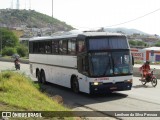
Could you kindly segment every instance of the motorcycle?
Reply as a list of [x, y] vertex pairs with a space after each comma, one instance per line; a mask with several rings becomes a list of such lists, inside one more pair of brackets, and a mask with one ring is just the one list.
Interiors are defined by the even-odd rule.
[[151, 72], [146, 75], [145, 79], [140, 79], [140, 80], [142, 84], [143, 85], [147, 85], [145, 84], [151, 82], [152, 86], [155, 87], [156, 87], [157, 83], [157, 79], [155, 75], [154, 74], [154, 70], [151, 71]]
[[15, 66], [16, 70], [20, 70], [20, 66], [19, 61], [15, 61]]

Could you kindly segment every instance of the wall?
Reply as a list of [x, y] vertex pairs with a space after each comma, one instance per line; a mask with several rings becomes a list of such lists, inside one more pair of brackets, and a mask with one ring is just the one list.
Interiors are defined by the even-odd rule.
[[131, 53], [134, 58], [135, 62], [139, 61], [137, 62], [143, 62], [148, 60], [153, 63], [158, 62], [160, 62], [160, 50], [149, 50], [143, 49], [131, 48]]
[[131, 48], [131, 53], [134, 58], [134, 61], [137, 62], [138, 61], [143, 62], [144, 60], [144, 56], [145, 58], [144, 53], [141, 49], [133, 48]]

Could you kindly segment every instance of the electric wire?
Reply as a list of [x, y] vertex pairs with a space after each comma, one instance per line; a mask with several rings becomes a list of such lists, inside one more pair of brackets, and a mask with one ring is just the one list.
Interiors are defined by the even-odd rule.
[[[156, 12], [160, 10], [160, 8], [157, 9], [153, 11], [148, 13], [136, 18], [123, 22], [111, 25], [105, 26], [103, 27], [107, 28], [121, 25], [132, 22], [147, 16]], [[82, 27], [74, 26], [78, 28], [83, 28], [90, 29], [92, 28], [86, 27]], [[95, 27], [98, 28], [103, 28], [101, 27]]]

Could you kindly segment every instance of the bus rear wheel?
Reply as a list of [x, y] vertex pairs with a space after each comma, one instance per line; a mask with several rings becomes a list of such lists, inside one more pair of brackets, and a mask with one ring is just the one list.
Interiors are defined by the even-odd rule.
[[44, 84], [46, 83], [46, 79], [44, 71], [42, 71], [41, 74], [41, 83]]
[[40, 71], [37, 71], [37, 79], [40, 84], [41, 82], [41, 76]]
[[72, 86], [72, 88], [73, 92], [78, 93], [79, 93], [79, 85], [78, 81], [76, 77], [74, 77], [71, 84]]

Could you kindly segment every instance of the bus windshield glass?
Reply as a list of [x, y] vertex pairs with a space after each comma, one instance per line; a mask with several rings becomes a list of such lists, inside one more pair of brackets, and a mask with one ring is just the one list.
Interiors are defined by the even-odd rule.
[[129, 46], [127, 40], [125, 36], [117, 36], [111, 37], [111, 36], [109, 37], [104, 37], [90, 38], [89, 41], [89, 50], [99, 50], [114, 49], [129, 49]]
[[103, 52], [91, 53], [89, 54], [90, 66], [90, 72], [91, 76], [96, 77], [100, 76], [104, 77], [105, 76], [126, 75], [131, 74], [132, 70], [131, 65], [131, 60], [129, 50], [125, 50], [127, 51], [109, 52]]

